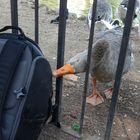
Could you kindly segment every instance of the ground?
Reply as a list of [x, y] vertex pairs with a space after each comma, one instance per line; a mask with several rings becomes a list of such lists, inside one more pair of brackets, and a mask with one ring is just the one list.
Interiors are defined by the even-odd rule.
[[[111, 140], [137, 140], [139, 135], [140, 129], [140, 60], [140, 47], [140, 43], [136, 27], [132, 31], [131, 39], [133, 40], [134, 46], [135, 64], [133, 69], [127, 74], [123, 77], [120, 92], [119, 98], [117, 106], [115, 119], [113, 125], [112, 137]], [[84, 86], [84, 74], [79, 74], [79, 80], [75, 83], [64, 80], [63, 85], [62, 103], [61, 112], [61, 124], [66, 126], [71, 127], [73, 123], [79, 123], [81, 108], [82, 98]], [[47, 7], [40, 7], [40, 24], [39, 28], [40, 32], [39, 37], [39, 44], [46, 58], [48, 59], [53, 71], [56, 67], [57, 55], [58, 27], [58, 24], [50, 24], [51, 19], [55, 18], [57, 14], [51, 11], [47, 11]], [[88, 105], [86, 106], [86, 110], [83, 129], [83, 140], [95, 140], [102, 139], [104, 135], [106, 126], [106, 122], [110, 103], [110, 100], [106, 99], [104, 103], [95, 107]], [[72, 16], [67, 21], [66, 33], [65, 54], [65, 61], [66, 61], [77, 53], [87, 48], [88, 44], [87, 39], [89, 35], [89, 30], [86, 24], [86, 20], [79, 20]], [[19, 2], [19, 24], [24, 30], [25, 34], [34, 39], [34, 11], [33, 7], [23, 0]], [[39, 140], [74, 140], [78, 139], [65, 133], [61, 130], [47, 123], [44, 129], [39, 138]], [[1, 18], [0, 23], [0, 27], [10, 24], [10, 13], [9, 2], [0, 0], [1, 3], [0, 8], [0, 12]], [[102, 93], [107, 86], [102, 83], [98, 83], [98, 90]], [[54, 94], [55, 92], [55, 78], [53, 80]], [[90, 83], [88, 90], [89, 94], [91, 91], [91, 85]]]

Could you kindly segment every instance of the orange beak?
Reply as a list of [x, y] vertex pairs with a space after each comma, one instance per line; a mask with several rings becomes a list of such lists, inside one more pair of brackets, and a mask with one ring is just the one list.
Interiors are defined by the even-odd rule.
[[53, 74], [54, 77], [62, 77], [63, 75], [70, 74], [74, 74], [75, 72], [74, 67], [73, 69], [72, 65], [68, 64], [65, 64], [64, 66], [54, 71]]

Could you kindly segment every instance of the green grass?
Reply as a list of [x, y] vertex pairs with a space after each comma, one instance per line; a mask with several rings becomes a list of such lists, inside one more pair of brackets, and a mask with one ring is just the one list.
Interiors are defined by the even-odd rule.
[[89, 11], [89, 7], [91, 6], [90, 1], [91, 0], [86, 0], [86, 4], [85, 8], [82, 12], [83, 17], [84, 16], [87, 16]]
[[47, 5], [46, 6], [50, 8], [48, 9], [56, 9], [58, 6], [57, 0], [40, 0], [39, 3], [43, 5]]
[[[107, 1], [111, 4], [113, 12], [113, 18], [116, 18], [116, 11], [118, 7], [119, 3], [120, 0], [109, 0]], [[84, 10], [82, 12], [83, 15], [86, 16], [87, 16], [89, 10], [90, 4], [89, 0], [86, 0], [86, 6]]]
[[119, 3], [120, 0], [108, 0], [108, 1], [112, 6], [113, 14], [113, 18], [116, 18], [116, 11], [118, 7]]
[[[48, 7], [50, 8], [48, 9], [54, 9], [58, 8], [58, 1], [56, 0], [40, 0], [40, 2], [39, 0], [40, 4], [45, 5]], [[112, 6], [113, 12], [113, 16], [115, 19], [116, 10], [119, 4], [119, 1], [121, 0], [108, 0], [108, 1]], [[85, 16], [87, 16], [89, 10], [90, 4], [90, 0], [84, 0], [86, 1], [86, 5], [84, 10], [82, 11], [82, 15]]]

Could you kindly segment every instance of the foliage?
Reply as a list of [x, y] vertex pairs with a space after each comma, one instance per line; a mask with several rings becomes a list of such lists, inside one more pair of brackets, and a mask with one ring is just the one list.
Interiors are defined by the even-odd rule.
[[46, 5], [46, 6], [50, 8], [48, 9], [56, 9], [58, 5], [57, 0], [39, 0], [39, 3], [42, 5]]
[[[120, 2], [120, 0], [109, 0], [107, 1], [111, 4], [113, 12], [113, 18], [116, 18], [116, 13], [118, 6]], [[89, 7], [91, 6], [92, 2], [89, 0], [84, 0], [86, 1], [86, 5], [84, 11], [83, 9], [83, 14], [85, 17], [88, 13]]]
[[[46, 5], [46, 6], [50, 8], [48, 9], [56, 9], [58, 6], [58, 0], [40, 0], [40, 4], [42, 5]], [[120, 0], [108, 0], [108, 2], [112, 5], [113, 13], [113, 17], [115, 18], [116, 11], [119, 4]], [[83, 15], [86, 16], [87, 16], [89, 9], [90, 5], [91, 7], [92, 1], [93, 0], [85, 0], [85, 5], [86, 3], [85, 8], [82, 12]]]
[[86, 5], [84, 10], [82, 12], [83, 16], [87, 16], [88, 14], [89, 8], [91, 5], [90, 0], [84, 0], [86, 1]]
[[108, 2], [112, 5], [113, 15], [114, 19], [116, 15], [116, 11], [120, 2], [120, 0], [108, 0]]

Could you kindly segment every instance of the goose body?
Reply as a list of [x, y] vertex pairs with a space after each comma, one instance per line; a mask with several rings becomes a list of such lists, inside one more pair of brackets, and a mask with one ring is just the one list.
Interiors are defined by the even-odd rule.
[[[124, 24], [125, 22], [125, 20], [128, 6], [128, 0], [121, 0], [119, 7], [118, 6], [117, 16]], [[139, 5], [139, 2], [136, 0], [135, 9], [136, 11], [136, 9]], [[136, 12], [134, 12], [134, 16], [133, 18], [134, 20], [137, 16]]]
[[101, 21], [96, 21], [95, 24], [95, 31], [104, 31], [109, 29], [109, 30], [114, 28], [119, 27], [119, 21], [117, 20], [115, 20], [110, 23], [109, 22], [104, 20], [99, 20]]
[[[104, 83], [113, 81], [115, 77], [118, 61], [121, 44], [122, 37], [123, 31], [121, 28], [115, 28], [117, 29], [105, 30], [107, 31], [102, 31], [99, 33], [95, 34], [95, 36], [94, 43], [92, 47], [91, 58], [90, 73], [91, 75], [93, 80], [93, 84], [94, 88], [93, 87], [93, 92], [90, 97], [87, 98], [87, 103], [89, 103], [93, 105], [95, 105], [99, 104], [103, 102], [103, 99], [96, 89], [96, 80], [97, 80]], [[69, 68], [67, 69], [65, 69], [65, 65], [61, 68], [55, 71], [54, 74], [57, 77], [64, 75], [64, 74], [77, 73], [85, 72], [87, 67], [87, 58], [88, 50], [82, 51], [84, 52], [79, 53], [72, 58], [67, 62], [67, 64]], [[124, 67], [123, 74], [127, 73], [132, 66], [134, 61], [131, 43], [129, 43], [128, 48], [126, 54], [125, 64]], [[61, 75], [59, 75], [59, 71], [61, 71]], [[71, 69], [71, 71], [68, 70]]]
[[136, 11], [138, 22], [139, 22], [138, 31], [139, 37], [140, 35], [140, 5], [138, 8], [137, 6], [135, 13]]
[[[122, 37], [122, 30], [110, 30], [106, 32], [100, 38], [100, 39], [95, 42], [92, 49], [91, 64], [91, 74], [92, 76], [96, 76], [96, 79], [101, 82], [109, 82], [113, 80], [114, 80], [116, 72], [118, 61], [120, 49]], [[129, 70], [132, 66], [134, 60], [133, 59], [133, 55], [131, 49], [132, 51], [132, 46], [129, 44], [127, 49], [125, 63], [123, 73], [124, 74], [129, 71]]]
[[[91, 68], [90, 72], [92, 76], [96, 76], [97, 80], [98, 80], [101, 82], [108, 82], [112, 81], [115, 77], [116, 69], [117, 67], [119, 54], [120, 50], [122, 35], [122, 30], [123, 29], [120, 28], [116, 29], [108, 30], [104, 32], [100, 32], [100, 36], [98, 33], [96, 36], [95, 43], [94, 43], [92, 48], [91, 63]], [[88, 51], [86, 50], [82, 52], [71, 58], [67, 63], [71, 64], [74, 68], [75, 69], [75, 73], [78, 73], [85, 72], [87, 64], [87, 55]], [[124, 67], [124, 73], [125, 73], [130, 69], [132, 64], [133, 64], [133, 55], [131, 50], [132, 46], [129, 44], [126, 56], [126, 59]]]
[[[96, 12], [95, 23], [97, 21], [104, 20], [110, 23], [112, 20], [112, 8], [110, 4], [105, 0], [98, 0], [97, 5]], [[88, 25], [90, 29], [91, 27], [92, 13], [92, 7], [90, 7], [87, 19]]]

